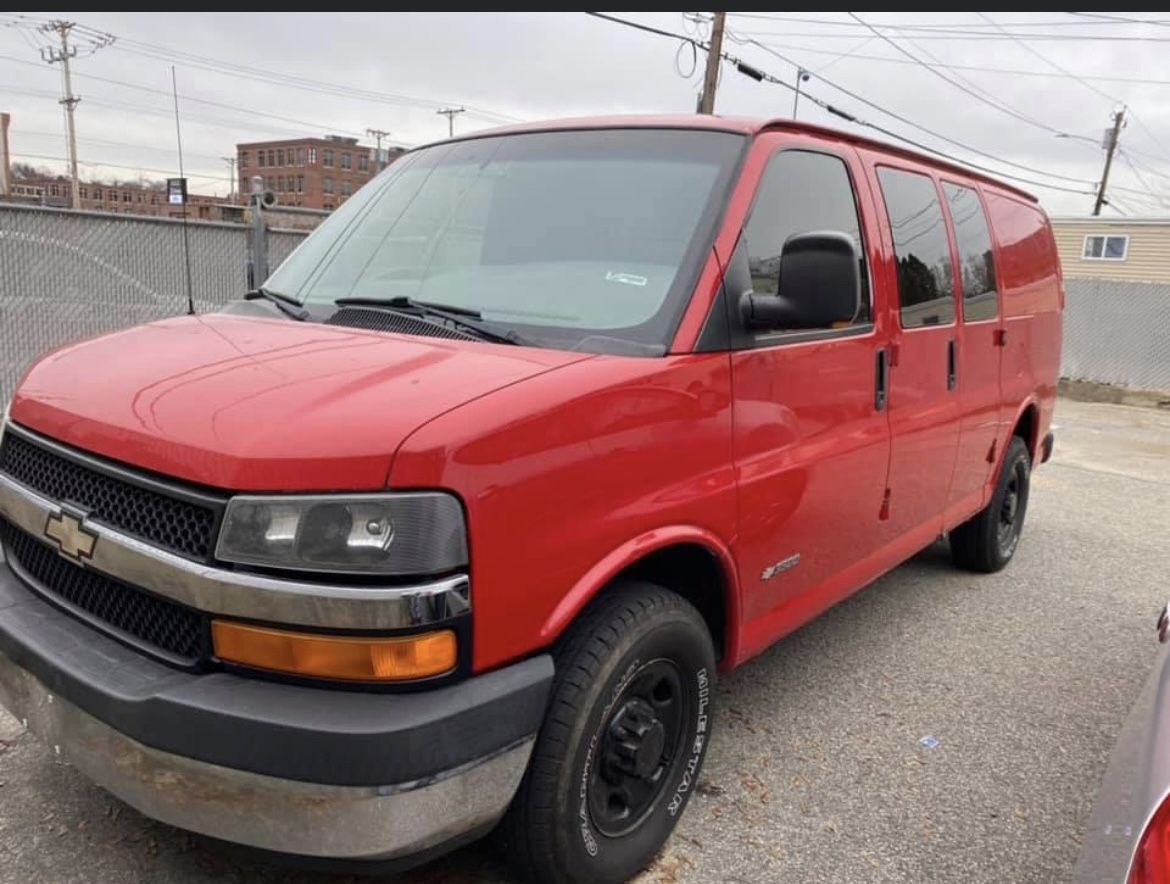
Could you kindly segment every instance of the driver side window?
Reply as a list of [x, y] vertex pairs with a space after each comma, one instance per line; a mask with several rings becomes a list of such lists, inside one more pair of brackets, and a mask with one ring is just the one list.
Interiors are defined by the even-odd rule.
[[862, 257], [861, 277], [862, 287], [861, 305], [852, 325], [868, 324], [872, 317], [868, 279], [864, 257], [865, 251], [853, 187], [845, 162], [838, 157], [827, 154], [797, 150], [786, 150], [773, 157], [763, 175], [745, 231], [747, 250], [753, 290], [757, 294], [777, 294], [781, 253], [788, 238], [796, 234], [829, 231], [846, 233], [853, 238]]

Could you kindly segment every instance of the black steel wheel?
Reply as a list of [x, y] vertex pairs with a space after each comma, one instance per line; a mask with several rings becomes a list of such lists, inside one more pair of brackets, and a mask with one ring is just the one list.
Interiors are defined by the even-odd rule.
[[613, 587], [584, 613], [555, 649], [557, 673], [547, 714], [525, 777], [498, 835], [511, 864], [532, 881], [622, 883], [649, 864], [666, 841], [697, 784], [711, 729], [711, 692], [714, 686], [715, 662], [711, 638], [699, 611], [677, 594], [650, 584], [630, 581]]
[[974, 571], [989, 573], [1002, 569], [1013, 557], [1018, 547], [1026, 513], [1030, 487], [1031, 457], [1023, 439], [1013, 436], [1004, 457], [994, 493], [988, 505], [971, 519], [954, 529], [949, 535], [953, 561], [959, 566]]

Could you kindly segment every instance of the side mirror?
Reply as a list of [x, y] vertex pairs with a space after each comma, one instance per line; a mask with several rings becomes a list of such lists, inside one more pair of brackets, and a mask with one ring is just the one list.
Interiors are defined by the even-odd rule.
[[842, 232], [824, 231], [792, 235], [785, 241], [781, 254], [777, 295], [764, 295], [747, 292], [740, 297], [740, 311], [745, 327], [754, 330], [801, 330], [830, 328], [833, 324], [851, 322], [859, 311], [861, 299], [860, 255], [852, 237]]

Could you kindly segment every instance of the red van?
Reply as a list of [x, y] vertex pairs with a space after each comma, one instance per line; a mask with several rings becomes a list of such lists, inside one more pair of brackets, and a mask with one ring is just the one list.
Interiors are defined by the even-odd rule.
[[648, 864], [670, 833], [695, 788], [712, 729], [715, 679], [945, 535], [959, 566], [989, 573], [1006, 565], [1018, 546], [1033, 466], [1048, 458], [1061, 342], [1062, 282], [1050, 224], [1032, 196], [958, 167], [818, 126], [702, 116], [564, 121], [475, 134], [412, 151], [348, 200], [255, 292], [219, 313], [161, 321], [63, 348], [34, 365], [16, 391], [0, 452], [0, 700], [89, 777], [148, 815], [214, 838], [360, 869], [416, 862], [494, 829], [517, 867], [538, 880], [621, 881]]

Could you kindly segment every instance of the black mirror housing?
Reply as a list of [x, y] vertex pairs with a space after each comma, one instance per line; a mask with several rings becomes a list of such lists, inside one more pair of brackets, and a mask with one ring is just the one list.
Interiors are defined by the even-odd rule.
[[852, 237], [842, 232], [820, 231], [793, 235], [784, 244], [781, 255], [778, 294], [774, 296], [746, 292], [740, 299], [741, 316], [746, 327], [755, 330], [803, 330], [828, 328], [837, 323], [849, 323], [858, 315], [861, 299], [860, 255]]

